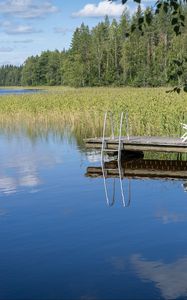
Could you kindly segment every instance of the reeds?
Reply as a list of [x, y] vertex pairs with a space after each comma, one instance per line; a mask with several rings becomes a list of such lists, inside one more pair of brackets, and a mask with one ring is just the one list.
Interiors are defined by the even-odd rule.
[[58, 87], [56, 88], [48, 88], [46, 93], [0, 96], [0, 126], [1, 130], [22, 127], [22, 128], [33, 127], [47, 132], [51, 128], [58, 131], [68, 126], [71, 130], [76, 132], [82, 137], [97, 136], [101, 135], [104, 112], [109, 110], [113, 112], [116, 126], [115, 130], [116, 134], [121, 111], [129, 113], [130, 135], [181, 136], [181, 131], [180, 122], [187, 122], [187, 96], [184, 92], [179, 95], [174, 93], [165, 93], [166, 89], [162, 88], [86, 88], [82, 89], [62, 88]]

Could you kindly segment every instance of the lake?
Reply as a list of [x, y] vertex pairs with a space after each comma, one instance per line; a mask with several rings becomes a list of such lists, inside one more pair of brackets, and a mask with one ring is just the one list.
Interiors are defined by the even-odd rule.
[[0, 88], [0, 96], [2, 95], [17, 94], [29, 94], [34, 93], [41, 92], [41, 90], [35, 89], [11, 89], [13, 88], [9, 89], [4, 89]]
[[[0, 236], [1, 240], [0, 255], [0, 299], [33, 299], [141, 299], [183, 299], [187, 297], [187, 196], [185, 180], [172, 180], [149, 178], [123, 178], [123, 186], [125, 199], [130, 201], [128, 207], [124, 207], [120, 191], [119, 178], [115, 179], [116, 198], [112, 206], [107, 205], [102, 177], [93, 177], [85, 176], [89, 166], [100, 166], [100, 153], [87, 152], [76, 136], [71, 134], [68, 129], [60, 133], [50, 131], [46, 134], [33, 135], [23, 130], [13, 132], [0, 129]], [[110, 197], [112, 194], [114, 178], [106, 179]]]

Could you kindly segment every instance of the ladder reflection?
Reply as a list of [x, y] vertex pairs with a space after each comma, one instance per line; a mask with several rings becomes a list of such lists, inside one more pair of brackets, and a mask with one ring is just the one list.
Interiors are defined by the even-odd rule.
[[[104, 182], [104, 186], [107, 204], [111, 206], [115, 203], [116, 184], [116, 180], [119, 180], [122, 202], [124, 207], [128, 207], [130, 205], [131, 197], [131, 185], [130, 180], [135, 178], [154, 179], [177, 180], [184, 180], [184, 183], [182, 185], [184, 191], [187, 191], [187, 161], [173, 160], [146, 159], [145, 159], [141, 157], [137, 159], [118, 159], [109, 161], [105, 161], [99, 167], [95, 166], [89, 166], [85, 175], [92, 178], [103, 177]], [[112, 194], [110, 198], [107, 185], [107, 179], [113, 178]], [[123, 179], [125, 179], [128, 183], [127, 194], [126, 192], [127, 197], [124, 196]]]

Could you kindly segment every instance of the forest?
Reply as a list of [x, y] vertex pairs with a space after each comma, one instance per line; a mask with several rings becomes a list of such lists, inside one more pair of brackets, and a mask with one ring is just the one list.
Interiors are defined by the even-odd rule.
[[[28, 86], [49, 85], [47, 86], [63, 85], [77, 87], [102, 86], [138, 86], [136, 87], [179, 85], [186, 82], [187, 74], [187, 28], [185, 19], [184, 24], [181, 34], [176, 35], [173, 29], [173, 25], [179, 21], [172, 16], [170, 12], [166, 13], [161, 9], [159, 14], [155, 14], [151, 8], [147, 8], [144, 12], [139, 5], [137, 12], [130, 16], [126, 11], [118, 21], [115, 19], [111, 20], [106, 16], [104, 20], [91, 29], [83, 23], [74, 31], [70, 47], [68, 50], [43, 51], [40, 55], [28, 57], [22, 66], [5, 65], [0, 68], [0, 86]], [[148, 13], [152, 15], [152, 23], [148, 26], [143, 17]], [[185, 6], [183, 14], [187, 17], [187, 11]], [[134, 30], [129, 31], [134, 27]]]

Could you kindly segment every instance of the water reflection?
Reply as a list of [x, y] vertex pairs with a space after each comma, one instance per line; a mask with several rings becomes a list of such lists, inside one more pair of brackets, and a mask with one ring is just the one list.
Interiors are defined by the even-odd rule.
[[0, 163], [1, 167], [0, 174], [0, 195], [8, 195], [16, 193], [18, 190], [27, 189], [31, 192], [36, 192], [43, 182], [39, 169], [44, 166], [48, 167], [48, 168], [56, 164], [58, 159], [54, 157], [52, 153], [50, 153], [50, 148], [44, 153], [42, 148], [42, 143], [33, 144], [28, 138], [22, 137], [22, 139], [12, 139], [8, 140], [5, 147], [2, 147], [1, 152]]
[[[19, 188], [24, 187], [30, 188], [34, 188], [38, 187], [41, 183], [41, 181], [38, 175], [37, 166], [36, 162], [33, 158], [32, 156], [27, 156], [27, 158], [25, 156], [24, 160], [20, 160], [19, 162], [13, 163], [11, 164], [10, 162], [4, 165], [5, 169], [1, 169], [0, 182], [0, 193], [7, 195], [14, 193], [16, 193]], [[15, 172], [9, 172], [13, 174], [7, 175], [6, 176], [7, 171], [13, 168]], [[28, 163], [27, 160], [25, 159], [28, 159]]]
[[[1, 135], [0, 160], [0, 234], [1, 238], [0, 257], [0, 299], [49, 299], [52, 294], [54, 299], [129, 299], [156, 299], [154, 291], [160, 289], [163, 297], [186, 296], [185, 291], [186, 272], [182, 267], [182, 263], [187, 269], [185, 252], [179, 249], [186, 247], [187, 206], [186, 197], [181, 187], [182, 182], [174, 183], [170, 181], [134, 180], [134, 178], [157, 178], [153, 173], [170, 172], [186, 173], [186, 162], [173, 164], [170, 168], [162, 163], [153, 163], [153, 159], [139, 159], [135, 161], [122, 161], [124, 196], [128, 201], [128, 183], [133, 192], [133, 202], [130, 209], [123, 210], [120, 205], [116, 205], [111, 209], [107, 209], [105, 203], [101, 203], [103, 192], [103, 182], [102, 173], [96, 172], [91, 172], [91, 178], [98, 177], [99, 180], [84, 178], [85, 167], [90, 165], [94, 168], [98, 168], [100, 161], [100, 153], [90, 154], [90, 162], [71, 134], [72, 140], [64, 138], [59, 139], [55, 134], [49, 134], [45, 140], [42, 135], [33, 140], [29, 136], [15, 134], [14, 138], [9, 135]], [[110, 192], [112, 206], [116, 199], [121, 204], [119, 180], [119, 172], [115, 171], [116, 162], [107, 161], [105, 167], [113, 169], [107, 175], [106, 179], [109, 190], [115, 188], [115, 199]], [[174, 256], [181, 259], [171, 263], [167, 264], [167, 260], [174, 261], [168, 248], [171, 244]], [[132, 255], [141, 252], [142, 256]], [[156, 260], [162, 257], [162, 262]], [[32, 193], [38, 189], [39, 193]], [[149, 257], [149, 261], [142, 258]]]
[[[124, 178], [137, 178], [168, 179], [187, 179], [187, 161], [167, 160], [160, 160], [142, 159], [126, 161], [122, 161], [121, 164], [123, 171]], [[107, 170], [106, 178], [119, 177], [119, 173], [118, 168], [117, 161], [113, 160], [115, 161], [110, 161], [105, 163], [105, 170]], [[98, 177], [102, 177], [102, 167], [90, 166], [87, 170], [86, 176], [95, 178]], [[184, 183], [184, 188], [186, 187], [187, 183]]]
[[173, 223], [186, 222], [187, 220], [187, 214], [185, 213], [178, 213], [174, 211], [161, 210], [159, 211], [155, 214], [155, 217], [159, 219], [160, 221], [161, 219], [162, 224], [166, 225], [167, 224]]
[[[132, 153], [128, 154], [128, 152], [126, 157], [125, 153], [120, 163], [115, 159], [104, 162], [102, 166], [95, 166], [95, 165], [87, 167], [87, 171], [85, 175], [92, 178], [97, 178], [104, 177], [104, 187], [106, 198], [107, 204], [110, 206], [114, 205], [115, 200], [116, 180], [120, 181], [120, 186], [123, 202], [123, 206], [127, 207], [130, 205], [131, 197], [131, 179], [147, 179], [182, 180], [186, 180], [187, 178], [187, 161], [178, 160], [148, 159], [143, 158], [140, 152], [132, 158]], [[109, 201], [107, 182], [107, 179], [113, 179], [112, 188], [112, 193]], [[91, 159], [92, 163], [98, 161], [99, 155], [97, 152], [94, 159], [94, 155], [92, 153]], [[126, 196], [125, 198], [122, 179], [126, 179], [127, 182], [125, 192]], [[187, 191], [187, 180], [182, 184], [184, 191]]]
[[176, 299], [179, 297], [187, 297], [187, 257], [180, 258], [174, 262], [170, 263], [165, 263], [161, 261], [155, 261], [157, 260], [150, 261], [146, 260], [140, 255], [132, 255], [131, 261], [136, 272], [141, 279], [141, 280], [146, 281], [148, 280], [155, 283], [156, 287], [159, 288], [164, 299]]
[[0, 88], [0, 96], [2, 95], [21, 94], [30, 94], [35, 93], [42, 92], [42, 90], [36, 89], [4, 89]]
[[183, 185], [184, 191], [187, 192], [187, 182], [184, 182]]

